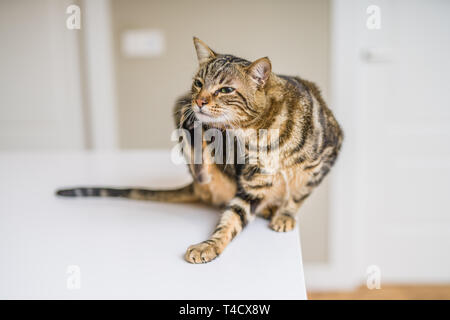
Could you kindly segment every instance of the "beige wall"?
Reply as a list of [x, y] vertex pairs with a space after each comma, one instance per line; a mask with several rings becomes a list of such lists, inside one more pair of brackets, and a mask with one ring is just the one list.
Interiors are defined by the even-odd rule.
[[[234, 54], [252, 60], [266, 55], [271, 59], [274, 72], [300, 76], [317, 82], [327, 98], [329, 75], [329, 0], [296, 1], [292, 0], [277, 1], [261, 0], [227, 1], [195, 0], [174, 1], [112, 0], [112, 17], [115, 45], [115, 65], [117, 76], [119, 132], [120, 147], [125, 148], [169, 148], [172, 144], [170, 140], [170, 133], [173, 128], [172, 107], [175, 98], [190, 88], [191, 79], [197, 64], [191, 36], [196, 35], [218, 52]], [[301, 217], [302, 244], [305, 261], [327, 261], [328, 188], [324, 184], [303, 207]], [[161, 29], [166, 37], [166, 52], [161, 57], [132, 59], [123, 57], [120, 52], [120, 35], [124, 30], [142, 28]]]

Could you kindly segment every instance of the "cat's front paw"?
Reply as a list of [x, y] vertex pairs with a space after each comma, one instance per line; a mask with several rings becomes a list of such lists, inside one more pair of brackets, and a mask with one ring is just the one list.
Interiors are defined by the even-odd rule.
[[208, 241], [193, 245], [188, 248], [186, 252], [185, 257], [186, 261], [196, 264], [209, 262], [216, 258], [220, 253], [218, 247], [213, 243]]
[[287, 232], [293, 230], [295, 226], [296, 222], [294, 218], [292, 216], [283, 214], [284, 215], [274, 216], [272, 219], [269, 226], [275, 231], [280, 232]]

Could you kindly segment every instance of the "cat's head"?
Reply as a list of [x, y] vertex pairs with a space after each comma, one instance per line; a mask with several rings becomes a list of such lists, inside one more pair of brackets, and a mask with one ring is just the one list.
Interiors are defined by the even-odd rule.
[[254, 119], [261, 111], [261, 102], [264, 98], [265, 93], [264, 88], [268, 81], [271, 74], [271, 62], [267, 57], [258, 59], [252, 63], [246, 60], [227, 54], [219, 54], [210, 49], [207, 45], [197, 38], [194, 37], [194, 43], [197, 54], [199, 64], [199, 68], [193, 79], [192, 88], [192, 101], [191, 105], [197, 119], [212, 125], [217, 124], [227, 124], [234, 127], [237, 127]]

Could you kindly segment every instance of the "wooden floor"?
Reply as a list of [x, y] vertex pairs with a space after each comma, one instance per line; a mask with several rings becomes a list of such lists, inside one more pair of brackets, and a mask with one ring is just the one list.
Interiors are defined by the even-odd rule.
[[308, 299], [313, 300], [371, 300], [375, 299], [394, 300], [426, 300], [430, 299], [443, 300], [450, 300], [450, 284], [448, 285], [384, 285], [379, 289], [369, 290], [366, 286], [362, 286], [353, 291], [320, 292], [308, 292]]

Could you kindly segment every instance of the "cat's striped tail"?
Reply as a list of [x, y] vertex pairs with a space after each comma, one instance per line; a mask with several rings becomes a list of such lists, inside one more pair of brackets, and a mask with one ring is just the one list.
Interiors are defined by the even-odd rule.
[[56, 196], [69, 197], [119, 197], [140, 200], [144, 200], [164, 202], [194, 202], [199, 200], [194, 191], [194, 185], [191, 184], [181, 188], [170, 190], [152, 190], [136, 188], [118, 188], [96, 187], [81, 187], [66, 189], [60, 189], [56, 191]]

